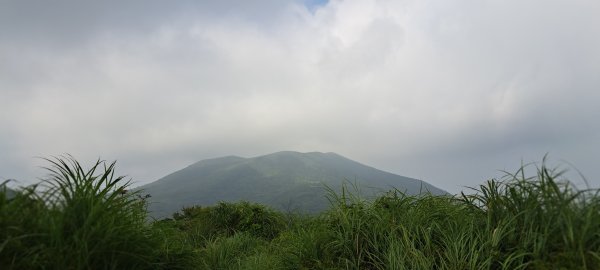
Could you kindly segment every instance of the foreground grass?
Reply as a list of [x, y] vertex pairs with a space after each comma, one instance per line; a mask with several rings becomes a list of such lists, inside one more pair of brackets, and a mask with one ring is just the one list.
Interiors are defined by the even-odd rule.
[[0, 269], [150, 269], [177, 266], [170, 263], [172, 251], [161, 247], [169, 240], [159, 230], [155, 230], [145, 222], [146, 214], [144, 203], [137, 194], [128, 194], [126, 190], [128, 183], [121, 177], [114, 177], [114, 163], [97, 162], [87, 171], [73, 158], [47, 160], [51, 166], [47, 168], [50, 174], [46, 180], [38, 185], [28, 187], [21, 190], [13, 197], [9, 199], [0, 191]]
[[493, 179], [475, 189], [473, 194], [456, 196], [407, 196], [392, 190], [373, 201], [365, 201], [345, 188], [341, 193], [329, 192], [331, 209], [317, 217], [280, 213], [263, 206], [246, 202], [234, 203], [221, 203], [215, 206], [185, 208], [171, 218], [147, 223], [143, 197], [126, 192], [127, 184], [121, 177], [113, 177], [114, 163], [97, 162], [90, 170], [84, 170], [74, 159], [51, 159], [51, 176], [44, 184], [45, 190], [34, 186], [23, 189], [10, 199], [0, 191], [0, 269], [600, 269], [600, 197], [597, 190], [577, 190], [557, 172], [542, 164], [531, 178], [525, 175], [525, 167], [499, 181]]

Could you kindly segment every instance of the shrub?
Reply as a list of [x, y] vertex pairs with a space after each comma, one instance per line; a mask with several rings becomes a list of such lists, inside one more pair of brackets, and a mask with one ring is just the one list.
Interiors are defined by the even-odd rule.
[[240, 264], [243, 258], [256, 253], [260, 247], [266, 244], [265, 240], [253, 236], [247, 233], [239, 233], [229, 237], [219, 237], [209, 242], [205, 248], [201, 251], [202, 261], [202, 265], [204, 269], [235, 269], [235, 266]]
[[226, 234], [230, 235], [237, 232], [247, 232], [254, 236], [271, 239], [278, 235], [285, 225], [283, 218], [280, 213], [274, 211], [262, 205], [247, 202], [231, 203], [222, 202], [210, 210], [210, 217], [215, 227], [223, 229]]
[[173, 219], [177, 221], [181, 229], [190, 232], [197, 232], [207, 238], [212, 238], [218, 236], [231, 236], [239, 232], [245, 232], [251, 235], [267, 239], [271, 239], [277, 236], [285, 227], [285, 223], [283, 215], [262, 205], [243, 201], [238, 203], [221, 202], [215, 206], [209, 207], [203, 207], [197, 206], [185, 208], [179, 213], [174, 214]]

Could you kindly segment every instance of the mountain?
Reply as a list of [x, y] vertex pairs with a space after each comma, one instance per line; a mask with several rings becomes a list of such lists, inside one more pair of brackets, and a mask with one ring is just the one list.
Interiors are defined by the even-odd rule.
[[212, 205], [220, 201], [234, 201], [245, 200], [264, 204], [283, 211], [317, 212], [327, 209], [329, 205], [324, 185], [340, 191], [342, 183], [357, 184], [362, 195], [371, 196], [396, 188], [410, 195], [426, 192], [438, 195], [446, 192], [420, 180], [405, 177], [382, 171], [351, 160], [334, 153], [322, 153], [318, 152], [304, 153], [285, 151], [252, 158], [245, 158], [234, 156], [203, 160], [166, 176], [156, 181], [138, 188], [144, 194], [150, 194], [148, 210], [151, 216], [158, 218], [166, 217], [186, 206], [201, 205]]
[[6, 199], [10, 199], [14, 197], [14, 195], [15, 197], [17, 192], [14, 190], [9, 188], [4, 185], [0, 185], [0, 192], [5, 193], [4, 195]]

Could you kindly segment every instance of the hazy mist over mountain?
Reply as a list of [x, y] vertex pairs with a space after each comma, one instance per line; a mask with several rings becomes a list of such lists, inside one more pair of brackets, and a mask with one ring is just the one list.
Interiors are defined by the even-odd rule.
[[235, 154], [251, 157], [282, 150], [335, 152], [389, 172], [417, 178], [454, 193], [502, 174], [499, 170], [515, 171], [521, 163], [538, 162], [547, 152], [552, 166], [563, 160], [574, 164], [594, 187], [600, 187], [600, 172], [596, 169], [600, 155], [600, 75], [600, 0], [480, 0], [476, 1], [408, 0], [323, 0], [195, 1], [129, 0], [75, 1], [0, 0], [0, 179], [18, 179], [17, 185], [33, 184], [46, 173], [38, 167], [48, 165], [40, 158], [69, 153], [86, 165], [98, 158], [117, 161], [117, 173], [130, 176], [137, 185], [145, 184], [199, 160]]
[[231, 156], [200, 161], [140, 188], [143, 194], [150, 194], [148, 210], [152, 217], [166, 217], [186, 206], [200, 205], [205, 206], [213, 205], [220, 201], [236, 202], [242, 200], [261, 203], [283, 211], [294, 211], [314, 213], [330, 208], [326, 195], [325, 184], [338, 192], [343, 183], [347, 184], [350, 191], [356, 192], [355, 186], [365, 198], [395, 189], [410, 195], [423, 193], [445, 194], [445, 192], [425, 182], [389, 173], [372, 168], [333, 153], [322, 153], [318, 152], [304, 153], [285, 151], [252, 158], [246, 158]]

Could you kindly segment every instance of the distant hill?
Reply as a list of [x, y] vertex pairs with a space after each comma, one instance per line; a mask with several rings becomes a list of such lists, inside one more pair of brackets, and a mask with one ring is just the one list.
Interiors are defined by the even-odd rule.
[[6, 193], [5, 194], [5, 198], [10, 199], [16, 196], [16, 191], [7, 187], [3, 185], [0, 185], [0, 192]]
[[264, 204], [283, 211], [317, 212], [327, 209], [329, 204], [325, 196], [324, 184], [338, 191], [344, 181], [356, 184], [360, 189], [362, 195], [370, 196], [396, 188], [408, 194], [418, 194], [422, 192], [430, 192], [434, 194], [446, 194], [446, 192], [420, 180], [409, 178], [378, 170], [351, 160], [334, 153], [322, 153], [318, 152], [304, 153], [285, 151], [252, 158], [246, 158], [231, 156], [201, 161], [166, 176], [156, 181], [138, 188], [143, 190], [142, 194], [151, 194], [149, 210], [151, 216], [158, 218], [166, 217], [186, 206], [199, 205], [212, 205], [220, 201], [234, 201], [245, 200]]

